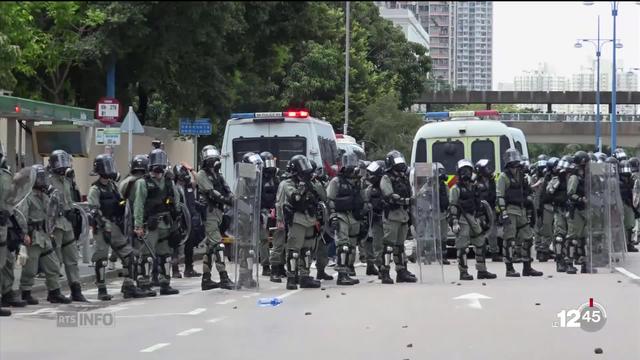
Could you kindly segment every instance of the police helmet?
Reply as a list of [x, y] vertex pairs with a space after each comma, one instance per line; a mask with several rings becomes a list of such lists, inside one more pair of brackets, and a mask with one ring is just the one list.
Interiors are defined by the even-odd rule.
[[42, 191], [46, 191], [49, 187], [49, 178], [46, 169], [43, 165], [39, 164], [36, 164], [31, 167], [35, 170], [36, 175], [35, 182], [33, 188], [38, 189]]
[[401, 173], [405, 173], [407, 169], [407, 165], [404, 157], [401, 152], [396, 150], [392, 150], [386, 155], [385, 164], [387, 170], [392, 170]]
[[611, 164], [615, 166], [617, 168], [619, 164], [619, 162], [615, 157], [611, 156], [606, 158], [605, 163]]
[[505, 166], [507, 167], [520, 166], [521, 164], [522, 159], [520, 154], [517, 149], [512, 148], [510, 148], [505, 151], [504, 158]]
[[302, 155], [295, 155], [288, 161], [287, 169], [292, 175], [296, 175], [303, 178], [311, 178], [311, 174], [313, 173], [313, 169], [309, 161], [306, 156]]
[[558, 162], [556, 167], [559, 172], [563, 173], [571, 169], [571, 165], [573, 164], [573, 157], [569, 155], [564, 155]]
[[262, 158], [257, 154], [252, 152], [248, 152], [243, 155], [242, 160], [243, 163], [248, 163], [253, 164], [257, 166], [262, 166], [263, 162], [262, 163]]
[[484, 176], [491, 176], [493, 172], [493, 170], [489, 165], [490, 161], [487, 159], [481, 159], [476, 162], [475, 166], [475, 170], [477, 174]]
[[631, 168], [632, 173], [636, 173], [640, 171], [640, 159], [639, 159], [636, 157], [632, 157], [628, 160]]
[[181, 181], [188, 184], [191, 183], [191, 174], [188, 168], [181, 164], [177, 164], [175, 165], [174, 165], [172, 170], [174, 177], [175, 181]]
[[625, 175], [629, 176], [632, 174], [632, 170], [629, 160], [621, 160], [619, 164], [619, 171], [621, 175]]
[[596, 152], [594, 154], [596, 158], [599, 163], [605, 162], [607, 155], [605, 153], [601, 152]]
[[165, 151], [161, 149], [153, 149], [149, 155], [149, 171], [157, 173], [164, 173], [168, 165], [168, 159], [167, 155]]
[[473, 173], [473, 165], [469, 160], [465, 159], [460, 159], [462, 160], [459, 160], [456, 167], [456, 171], [459, 177], [463, 180], [471, 180]]
[[54, 150], [50, 155], [48, 160], [50, 169], [57, 173], [62, 174], [69, 168], [71, 167], [71, 157], [66, 151], [62, 150]]
[[114, 161], [111, 155], [107, 154], [100, 154], [94, 159], [93, 166], [93, 174], [105, 178], [110, 178], [114, 179], [117, 173]]
[[201, 154], [202, 163], [202, 167], [206, 169], [213, 169], [217, 171], [221, 166], [220, 158], [221, 158], [219, 150], [213, 145], [208, 145], [203, 148]]
[[585, 166], [590, 160], [589, 156], [585, 151], [579, 150], [574, 155], [574, 163], [578, 166]]
[[268, 151], [264, 151], [260, 153], [260, 156], [263, 162], [265, 169], [273, 168], [277, 168], [277, 165], [276, 160], [272, 153]]
[[613, 154], [613, 158], [614, 156], [618, 161], [627, 160], [628, 158], [627, 154], [626, 153], [623, 148], [616, 148]]
[[373, 177], [380, 177], [380, 178], [384, 175], [385, 169], [385, 161], [381, 160], [375, 160], [377, 161], [373, 161], [367, 166], [366, 170], [369, 175]]
[[131, 173], [136, 172], [142, 172], [146, 173], [148, 171], [149, 159], [149, 158], [147, 154], [138, 154], [133, 157], [130, 164], [130, 171]]
[[547, 160], [547, 162], [546, 167], [547, 171], [554, 171], [559, 161], [559, 158], [555, 157], [552, 157]]

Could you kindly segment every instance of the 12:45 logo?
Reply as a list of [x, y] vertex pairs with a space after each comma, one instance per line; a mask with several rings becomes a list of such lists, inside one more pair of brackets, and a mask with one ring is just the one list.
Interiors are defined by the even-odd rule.
[[581, 305], [576, 309], [563, 310], [557, 313], [558, 321], [553, 321], [553, 327], [568, 328], [580, 328], [588, 332], [595, 332], [603, 328], [607, 320], [607, 316], [605, 308], [600, 304], [594, 301], [591, 297], [588, 302]]

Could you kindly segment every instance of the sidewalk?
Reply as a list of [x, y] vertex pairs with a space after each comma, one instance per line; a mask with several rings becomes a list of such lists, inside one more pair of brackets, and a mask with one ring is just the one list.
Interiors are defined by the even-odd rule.
[[[95, 273], [93, 265], [91, 262], [83, 262], [81, 253], [78, 264], [80, 277], [83, 288], [89, 288], [95, 286]], [[36, 293], [46, 291], [45, 279], [36, 277], [32, 292]], [[112, 270], [106, 270], [105, 273], [107, 279], [111, 279], [118, 278], [118, 273], [122, 271], [121, 262], [117, 260], [116, 265], [116, 269]], [[205, 252], [204, 242], [194, 249], [194, 262], [202, 259]], [[14, 281], [13, 288], [16, 292], [19, 288], [20, 279], [22, 267], [14, 269]], [[66, 280], [66, 276], [59, 277], [59, 283], [62, 291], [68, 291], [68, 285]], [[66, 275], [63, 268], [61, 268], [62, 275]], [[91, 284], [88, 286], [83, 286], [86, 284]], [[184, 264], [183, 260], [180, 264]]]

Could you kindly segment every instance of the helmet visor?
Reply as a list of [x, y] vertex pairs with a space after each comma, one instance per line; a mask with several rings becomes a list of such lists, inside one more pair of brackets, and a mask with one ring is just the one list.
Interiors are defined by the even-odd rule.
[[71, 167], [71, 157], [68, 153], [64, 152], [63, 152], [56, 154], [51, 164], [51, 165], [54, 169], [67, 168]]
[[165, 166], [165, 168], [168, 164], [168, 159], [167, 154], [163, 151], [153, 151], [149, 156], [149, 164], [151, 167], [160, 166]]
[[107, 176], [116, 174], [117, 170], [116, 171], [115, 163], [112, 157], [111, 156], [107, 156], [102, 159], [102, 168], [104, 172], [104, 175], [108, 175]]

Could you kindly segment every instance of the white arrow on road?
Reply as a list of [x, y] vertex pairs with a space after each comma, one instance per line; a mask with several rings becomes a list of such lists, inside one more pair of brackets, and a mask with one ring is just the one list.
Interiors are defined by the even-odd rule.
[[468, 306], [471, 308], [478, 309], [482, 309], [482, 306], [480, 302], [480, 299], [491, 299], [491, 297], [482, 294], [476, 293], [468, 293], [470, 294], [466, 294], [453, 298], [455, 300], [468, 300]]

